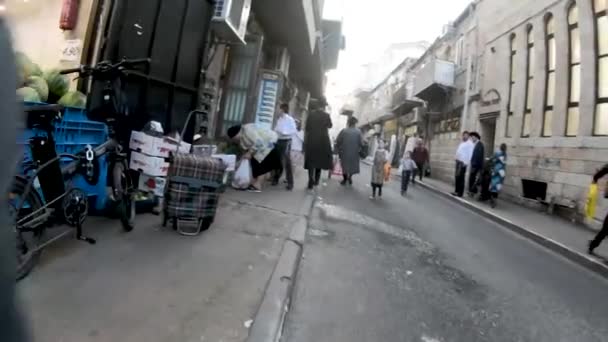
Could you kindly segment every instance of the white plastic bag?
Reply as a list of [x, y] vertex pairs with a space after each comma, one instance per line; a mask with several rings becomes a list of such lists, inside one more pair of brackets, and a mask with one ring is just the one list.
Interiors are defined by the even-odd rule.
[[251, 161], [247, 159], [242, 159], [234, 175], [232, 183], [232, 187], [236, 189], [247, 189], [251, 185], [252, 177], [252, 172], [250, 162]]

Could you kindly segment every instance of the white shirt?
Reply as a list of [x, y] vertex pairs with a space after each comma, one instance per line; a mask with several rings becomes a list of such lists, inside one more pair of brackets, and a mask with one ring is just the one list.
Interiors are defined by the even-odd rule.
[[295, 133], [292, 137], [292, 141], [291, 148], [292, 151], [303, 152], [304, 132], [301, 130]]
[[280, 140], [291, 140], [293, 135], [297, 133], [297, 127], [294, 119], [287, 113], [282, 113], [276, 123], [275, 130], [278, 134]]
[[417, 145], [420, 140], [420, 138], [416, 137], [410, 137], [407, 141], [406, 143], [405, 152], [413, 152], [413, 151]]
[[461, 142], [459, 146], [458, 147], [456, 154], [456, 160], [461, 162], [468, 166], [470, 163], [472, 156], [475, 144], [470, 140], [465, 141], [467, 142]]

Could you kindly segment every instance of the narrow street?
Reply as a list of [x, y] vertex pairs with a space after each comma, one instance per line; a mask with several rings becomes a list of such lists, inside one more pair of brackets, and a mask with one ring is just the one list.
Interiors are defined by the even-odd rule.
[[354, 187], [341, 187], [335, 179], [319, 191], [309, 227], [307, 240], [283, 337], [284, 342], [331, 341], [420, 341], [424, 342], [521, 341], [607, 341], [608, 297], [608, 281], [529, 241], [445, 199], [419, 187], [414, 187], [406, 199], [400, 197], [397, 179], [385, 185], [384, 199], [373, 202], [369, 200], [369, 169], [363, 166], [363, 174], [356, 177]]

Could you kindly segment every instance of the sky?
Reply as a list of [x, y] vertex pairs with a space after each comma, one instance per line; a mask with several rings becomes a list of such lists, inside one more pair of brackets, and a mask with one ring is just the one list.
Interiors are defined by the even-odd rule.
[[426, 40], [432, 42], [440, 35], [444, 25], [457, 18], [472, 0], [326, 0], [323, 15], [325, 19], [343, 19], [343, 33], [346, 38], [346, 50], [340, 53], [338, 70], [332, 71], [329, 76], [328, 93], [339, 94], [345, 94], [356, 88], [361, 65], [372, 61], [378, 56], [392, 43]]

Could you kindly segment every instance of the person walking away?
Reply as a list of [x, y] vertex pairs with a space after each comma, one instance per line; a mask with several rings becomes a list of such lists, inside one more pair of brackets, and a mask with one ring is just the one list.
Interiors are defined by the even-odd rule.
[[373, 200], [376, 198], [376, 193], [381, 199], [382, 195], [382, 190], [386, 175], [385, 174], [385, 165], [388, 160], [388, 155], [385, 149], [385, 144], [383, 140], [378, 140], [378, 146], [375, 153], [372, 168], [371, 187], [372, 185], [372, 196], [369, 198]]
[[496, 207], [496, 203], [499, 193], [502, 189], [506, 173], [507, 149], [507, 145], [503, 143], [493, 157], [492, 160], [493, 165], [490, 186], [490, 203], [493, 209]]
[[303, 151], [304, 133], [301, 122], [302, 121], [296, 120], [296, 125], [297, 131], [292, 137], [291, 153], [292, 161], [295, 165], [302, 166], [303, 156], [302, 157]]
[[478, 184], [477, 182], [479, 173], [483, 168], [485, 156], [484, 146], [480, 139], [480, 135], [476, 132], [472, 132], [470, 135], [474, 148], [471, 157], [470, 163], [469, 188], [469, 195], [472, 197], [476, 195], [478, 191]]
[[244, 153], [241, 159], [246, 159], [250, 160], [253, 180], [251, 184], [247, 190], [253, 192], [261, 192], [263, 176], [278, 169], [281, 164], [281, 155], [276, 143], [278, 139], [277, 134], [272, 130], [260, 127], [254, 124], [246, 124], [244, 125], [237, 125], [229, 128], [227, 132], [228, 137], [239, 144]]
[[343, 181], [339, 184], [344, 185], [348, 184], [353, 185], [352, 177], [360, 172], [360, 155], [363, 144], [363, 136], [359, 129], [356, 126], [358, 121], [355, 117], [350, 117], [347, 122], [348, 127], [342, 130], [338, 135], [336, 145], [342, 169], [343, 177]]
[[455, 172], [455, 191], [451, 194], [458, 197], [463, 197], [465, 186], [465, 177], [468, 166], [470, 162], [474, 146], [470, 140], [469, 134], [466, 130], [462, 134], [462, 141], [458, 146], [455, 158], [456, 163]]
[[[602, 228], [595, 238], [589, 242], [588, 253], [592, 255], [594, 254], [595, 248], [596, 250], [607, 236], [608, 238], [608, 213], [603, 222]], [[608, 164], [606, 164], [594, 175], [592, 183], [595, 184], [602, 178], [608, 174]], [[603, 197], [608, 198], [608, 193], [605, 192]]]
[[412, 158], [416, 165], [416, 170], [415, 168], [412, 180], [412, 185], [414, 185], [416, 176], [417, 174], [422, 182], [424, 174], [425, 167], [429, 162], [429, 153], [422, 140], [419, 140], [417, 145], [411, 154], [411, 158]]
[[326, 99], [323, 98], [313, 101], [311, 111], [306, 122], [304, 140], [305, 163], [304, 167], [309, 173], [308, 189], [312, 189], [319, 184], [322, 170], [332, 170], [333, 157], [331, 143], [328, 130], [332, 127], [332, 122], [329, 114], [324, 110], [327, 105]]
[[284, 170], [286, 174], [287, 186], [287, 190], [292, 190], [294, 185], [293, 168], [291, 157], [291, 150], [292, 138], [297, 132], [297, 127], [295, 121], [289, 113], [289, 106], [284, 103], [280, 105], [281, 114], [278, 119], [275, 127], [275, 131], [278, 135], [278, 140], [276, 144], [281, 157], [281, 163], [279, 168], [275, 172], [272, 184], [273, 186], [277, 186]]
[[413, 174], [415, 178], [415, 171], [417, 166], [413, 159], [412, 160], [411, 155], [409, 152], [405, 152], [403, 159], [401, 161], [402, 174], [401, 183], [401, 195], [404, 196], [407, 194], [409, 182]]

